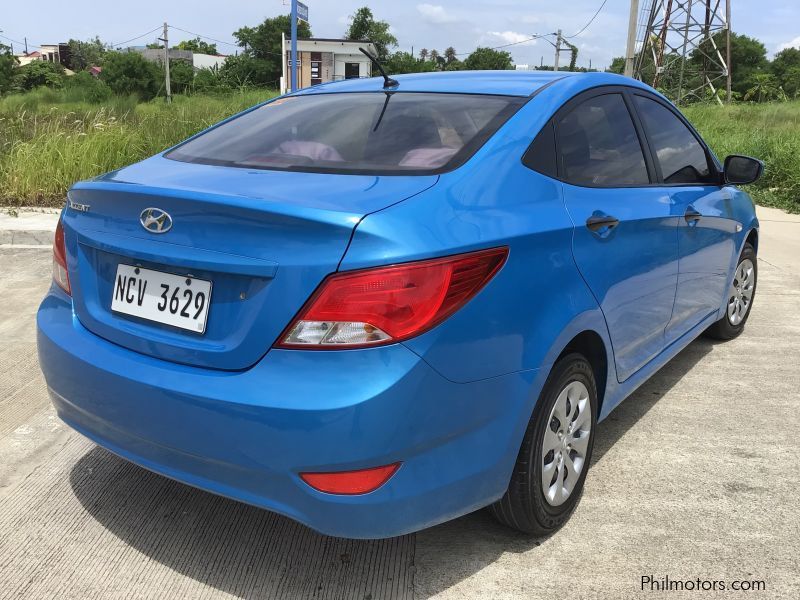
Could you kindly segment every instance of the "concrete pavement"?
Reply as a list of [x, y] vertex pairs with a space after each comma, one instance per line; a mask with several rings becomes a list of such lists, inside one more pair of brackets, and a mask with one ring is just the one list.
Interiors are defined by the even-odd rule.
[[694, 342], [598, 426], [595, 455], [581, 504], [567, 526], [546, 540], [532, 540], [501, 527], [482, 511], [414, 535], [374, 542], [343, 540], [321, 536], [285, 518], [180, 485], [120, 460], [63, 426], [51, 410], [35, 358], [34, 311], [50, 280], [50, 252], [46, 249], [0, 249], [0, 389], [0, 598], [398, 598], [434, 596], [444, 598], [639, 598], [654, 594], [639, 590], [643, 574], [659, 579], [764, 580], [766, 591], [726, 595], [711, 592], [669, 593], [670, 598], [726, 597], [783, 598], [800, 597], [800, 512], [796, 495], [800, 489], [800, 368], [800, 324], [795, 317], [800, 303], [800, 218], [759, 207], [762, 224], [757, 298], [745, 334], [729, 343]]
[[61, 209], [51, 208], [21, 208], [19, 209], [0, 209], [0, 247], [13, 246], [48, 245], [52, 243], [53, 235]]

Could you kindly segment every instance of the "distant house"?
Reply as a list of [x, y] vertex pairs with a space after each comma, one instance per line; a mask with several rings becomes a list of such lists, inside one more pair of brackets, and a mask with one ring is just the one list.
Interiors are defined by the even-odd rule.
[[192, 53], [192, 64], [195, 70], [204, 69], [216, 69], [221, 67], [227, 57], [226, 55], [213, 55], [197, 53]]
[[[377, 53], [373, 42], [365, 41], [324, 38], [297, 38], [298, 74], [297, 87], [302, 88], [331, 81], [372, 76], [372, 65], [370, 60], [359, 51], [360, 46], [373, 54]], [[282, 61], [281, 94], [290, 88], [291, 41], [282, 34]]]
[[39, 50], [31, 52], [16, 55], [21, 67], [35, 61], [46, 61], [60, 64], [65, 67], [69, 64], [70, 54], [69, 44], [63, 43], [58, 44], [45, 44], [40, 46]]
[[[224, 55], [213, 55], [197, 53], [187, 50], [183, 50], [176, 48], [169, 48], [169, 57], [170, 61], [182, 60], [191, 64], [195, 70], [206, 68], [212, 69], [221, 66], [227, 57]], [[164, 52], [163, 48], [159, 49], [137, 47], [131, 49], [140, 53], [145, 59], [152, 62], [163, 63], [164, 59]]]
[[38, 50], [33, 52], [27, 53], [17, 54], [16, 57], [20, 66], [23, 66], [32, 62], [39, 60], [43, 60], [42, 55]]
[[[135, 48], [134, 50], [142, 55], [147, 61], [154, 62], [163, 63], [164, 59], [164, 48]], [[169, 48], [169, 56], [170, 62], [177, 60], [182, 60], [191, 63], [192, 61], [192, 52], [175, 48]]]

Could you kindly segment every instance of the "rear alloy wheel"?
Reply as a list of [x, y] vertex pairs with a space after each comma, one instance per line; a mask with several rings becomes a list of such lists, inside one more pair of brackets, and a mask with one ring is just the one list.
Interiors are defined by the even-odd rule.
[[727, 340], [737, 337], [743, 330], [751, 309], [755, 294], [757, 282], [757, 261], [755, 251], [752, 245], [746, 242], [736, 268], [727, 296], [724, 315], [706, 331], [707, 335], [716, 339]]
[[590, 463], [596, 419], [597, 395], [593, 370], [587, 360], [580, 354], [569, 354], [557, 362], [544, 386], [537, 407], [527, 429], [507, 492], [491, 509], [495, 517], [505, 525], [533, 535], [544, 536], [556, 530], [566, 522], [579, 500]]

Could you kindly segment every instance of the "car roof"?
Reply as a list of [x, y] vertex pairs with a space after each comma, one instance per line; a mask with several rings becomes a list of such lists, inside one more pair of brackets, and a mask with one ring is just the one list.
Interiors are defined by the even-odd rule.
[[[549, 83], [572, 73], [540, 71], [491, 71], [455, 71], [433, 72], [389, 75], [400, 84], [391, 90], [401, 92], [430, 92], [471, 93], [523, 96], [527, 96]], [[382, 76], [381, 77], [357, 78], [318, 85], [298, 91], [297, 95], [321, 93], [384, 91]]]
[[[548, 85], [563, 79], [569, 79], [571, 88], [586, 88], [602, 85], [629, 85], [639, 87], [648, 87], [635, 80], [614, 74], [597, 72], [582, 73], [559, 71], [488, 70], [484, 71], [448, 71], [389, 75], [398, 82], [398, 86], [390, 88], [391, 91], [404, 92], [461, 93], [496, 95], [529, 96]], [[383, 92], [383, 77], [370, 77], [345, 80], [320, 84], [300, 90], [291, 95], [303, 95], [327, 93], [360, 92]]]

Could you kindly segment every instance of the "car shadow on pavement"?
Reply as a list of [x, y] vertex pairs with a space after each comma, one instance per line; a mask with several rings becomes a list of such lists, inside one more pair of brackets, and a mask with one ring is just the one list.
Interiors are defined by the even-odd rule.
[[[74, 465], [69, 476], [72, 490], [86, 511], [111, 533], [142, 554], [180, 575], [241, 598], [298, 598], [330, 596], [345, 598], [411, 598], [414, 594], [414, 575], [418, 566], [425, 570], [424, 583], [416, 595], [426, 596], [445, 590], [496, 561], [504, 553], [525, 552], [546, 543], [547, 539], [533, 539], [497, 524], [484, 509], [413, 535], [374, 541], [338, 539], [320, 534], [281, 515], [198, 490], [147, 471], [95, 446]], [[620, 406], [598, 427], [593, 462], [601, 461], [606, 452], [631, 428], [714, 346], [709, 340], [701, 339], [691, 344]]]

